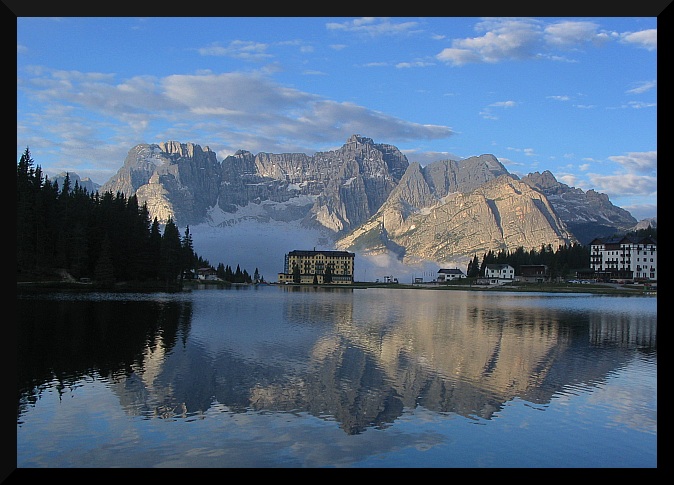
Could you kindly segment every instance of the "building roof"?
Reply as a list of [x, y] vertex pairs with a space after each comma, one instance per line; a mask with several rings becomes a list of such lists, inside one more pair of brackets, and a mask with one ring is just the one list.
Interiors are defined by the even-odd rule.
[[508, 264], [487, 264], [487, 268], [489, 269], [496, 270], [504, 269], [509, 267], [512, 268], [512, 266]]
[[462, 275], [464, 274], [463, 271], [457, 268], [455, 269], [446, 269], [442, 268], [438, 270], [438, 273], [447, 274], [457, 274]]
[[641, 237], [630, 235], [625, 235], [623, 236], [619, 236], [607, 238], [596, 238], [591, 241], [590, 245], [603, 245], [609, 247], [619, 248], [621, 244], [652, 244], [657, 245], [657, 241], [653, 238], [649, 236]]
[[293, 250], [288, 253], [288, 256], [302, 256], [311, 257], [320, 254], [331, 257], [355, 257], [355, 253], [353, 253], [346, 251], [316, 250]]

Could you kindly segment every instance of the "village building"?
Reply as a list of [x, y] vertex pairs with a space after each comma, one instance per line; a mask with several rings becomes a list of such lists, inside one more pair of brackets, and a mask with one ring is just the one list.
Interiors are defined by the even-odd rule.
[[622, 280], [657, 281], [657, 241], [651, 237], [622, 236], [618, 238], [604, 239], [596, 238], [590, 244], [590, 268], [596, 279], [601, 281]]
[[516, 277], [517, 281], [529, 283], [541, 283], [550, 281], [550, 277], [547, 265], [520, 265], [520, 275]]
[[215, 281], [219, 280], [216, 270], [210, 267], [201, 267], [203, 268], [198, 268], [196, 272], [198, 280], [211, 281]]
[[514, 282], [515, 276], [515, 270], [510, 264], [487, 264], [485, 271], [485, 275], [483, 279], [478, 281], [478, 283], [493, 285], [497, 285]]
[[286, 254], [284, 260], [284, 269], [282, 273], [278, 273], [278, 282], [282, 284], [352, 284], [354, 280], [354, 272], [355, 254], [347, 251], [313, 250], [295, 250]]
[[438, 270], [436, 280], [439, 283], [444, 283], [455, 280], [459, 279], [466, 278], [466, 276], [463, 271], [457, 268], [451, 269], [442, 268]]

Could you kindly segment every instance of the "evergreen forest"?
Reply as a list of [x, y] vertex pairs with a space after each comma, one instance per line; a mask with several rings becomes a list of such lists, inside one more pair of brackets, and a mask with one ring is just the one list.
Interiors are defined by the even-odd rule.
[[[199, 268], [211, 268], [223, 282], [238, 283], [253, 283], [253, 277], [237, 265], [236, 270], [219, 262], [217, 269], [195, 252], [188, 225], [182, 235], [173, 220], [169, 219], [162, 229], [156, 218], [151, 222], [146, 204], [139, 205], [136, 195], [127, 197], [121, 193], [90, 193], [76, 182], [73, 187], [67, 174], [61, 188], [44, 175], [27, 148], [21, 156], [17, 166], [17, 281], [48, 281], [66, 276], [77, 282], [90, 281], [97, 287], [113, 287], [116, 283], [131, 282], [144, 287], [170, 290], [180, 288], [185, 278], [194, 278]], [[256, 282], [263, 280], [256, 268], [254, 276]]]

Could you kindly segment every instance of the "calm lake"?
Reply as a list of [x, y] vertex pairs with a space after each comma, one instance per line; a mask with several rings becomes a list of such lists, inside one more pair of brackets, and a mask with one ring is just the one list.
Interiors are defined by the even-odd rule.
[[337, 289], [312, 287], [254, 286], [228, 289], [201, 289], [177, 294], [80, 293], [18, 294], [18, 345], [17, 468], [110, 467], [476, 467], [657, 468], [657, 297], [414, 289]]

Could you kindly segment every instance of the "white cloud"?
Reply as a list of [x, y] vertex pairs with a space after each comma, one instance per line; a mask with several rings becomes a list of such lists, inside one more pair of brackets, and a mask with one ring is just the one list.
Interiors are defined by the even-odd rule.
[[[351, 134], [362, 133], [381, 142], [401, 143], [417, 139], [428, 140], [447, 138], [454, 133], [446, 126], [413, 123], [351, 103], [342, 103], [275, 83], [260, 73], [231, 73], [215, 74], [207, 71], [190, 75], [173, 75], [162, 78], [139, 76], [116, 83], [114, 74], [88, 73], [31, 68], [32, 76], [18, 83], [17, 90], [23, 95], [46, 102], [44, 110], [31, 115], [32, 122], [17, 122], [18, 135], [28, 131], [42, 134], [30, 139], [16, 137], [21, 141], [17, 151], [22, 152], [27, 144], [37, 161], [42, 150], [58, 150], [59, 156], [70, 169], [90, 160], [92, 142], [111, 147], [95, 154], [100, 164], [118, 168], [129, 149], [139, 143], [150, 143], [169, 140], [188, 141], [210, 146], [217, 150], [242, 149], [275, 153], [300, 152], [311, 153], [325, 145], [341, 145]], [[78, 142], [71, 145], [57, 142], [46, 132], [51, 129]], [[98, 179], [85, 171], [77, 174], [90, 177], [102, 185], [113, 174], [112, 170], [104, 180]], [[90, 150], [73, 150], [74, 145]], [[116, 158], [106, 159], [106, 151]], [[98, 123], [90, 123], [93, 116]]]
[[414, 21], [398, 22], [393, 21], [389, 18], [363, 17], [343, 22], [330, 22], [326, 24], [326, 29], [333, 31], [363, 34], [371, 36], [408, 34], [418, 28], [419, 23]]
[[635, 87], [626, 91], [626, 93], [631, 94], [641, 94], [657, 87], [657, 80], [652, 80], [650, 81], [642, 81]]
[[494, 107], [495, 108], [511, 108], [516, 106], [518, 104], [514, 101], [503, 101], [499, 102], [492, 103], [482, 110], [481, 109], [480, 114], [484, 119], [498, 120], [499, 118], [494, 114], [490, 108]]
[[578, 183], [578, 179], [575, 174], [567, 173], [565, 174], [555, 174], [555, 177], [558, 181], [567, 185], [570, 187], [577, 187], [579, 182]]
[[635, 109], [652, 108], [657, 106], [657, 103], [640, 102], [636, 101], [631, 101], [627, 103], [627, 107], [628, 106]]
[[215, 43], [209, 46], [198, 49], [199, 54], [205, 56], [224, 56], [247, 60], [262, 61], [266, 60], [272, 56], [266, 52], [269, 46], [268, 44], [249, 41], [234, 40], [225, 46]]
[[544, 32], [544, 38], [546, 43], [551, 46], [565, 48], [572, 48], [585, 43], [590, 42], [596, 44], [600, 44], [610, 40], [606, 35], [597, 32], [598, 27], [597, 23], [585, 21], [561, 21], [545, 27]]
[[503, 101], [499, 102], [492, 103], [488, 106], [493, 107], [510, 108], [516, 106], [517, 103], [514, 101]]
[[612, 175], [607, 175], [591, 173], [588, 177], [592, 185], [596, 191], [606, 193], [611, 198], [615, 199], [616, 197], [630, 195], [646, 195], [651, 196], [657, 194], [657, 177], [651, 176], [644, 176], [631, 173]]
[[635, 45], [638, 47], [644, 48], [650, 51], [657, 50], [657, 29], [649, 29], [643, 31], [620, 34], [621, 42]]
[[479, 37], [460, 39], [453, 39], [451, 48], [444, 49], [436, 57], [441, 61], [456, 65], [460, 65], [470, 62], [481, 62], [494, 63], [506, 60], [521, 59], [534, 57], [541, 42], [541, 35], [540, 26], [538, 21], [523, 19], [490, 19], [476, 25], [476, 30], [486, 30], [485, 34]]
[[630, 173], [637, 173], [655, 175], [657, 174], [657, 151], [650, 151], [648, 152], [631, 152], [626, 155], [620, 156], [614, 156], [608, 157], [610, 160], [618, 164]]
[[395, 67], [398, 68], [403, 68], [424, 67], [432, 66], [435, 64], [434, 63], [423, 61], [415, 61], [413, 62], [401, 62], [396, 64]]
[[545, 25], [544, 20], [519, 18], [485, 19], [474, 27], [478, 31], [485, 31], [484, 35], [477, 37], [458, 39], [452, 41], [451, 47], [444, 49], [435, 57], [441, 61], [457, 67], [469, 63], [496, 63], [505, 61], [546, 58], [558, 61], [570, 61], [555, 51], [571, 52], [584, 46], [599, 47], [617, 37], [624, 43], [629, 43], [651, 50], [657, 49], [657, 29], [652, 29], [634, 33], [616, 34], [600, 31], [596, 22], [565, 20]]
[[642, 204], [636, 203], [634, 204], [620, 206], [624, 209], [630, 212], [630, 214], [638, 220], [640, 220], [657, 216], [657, 204]]

